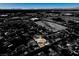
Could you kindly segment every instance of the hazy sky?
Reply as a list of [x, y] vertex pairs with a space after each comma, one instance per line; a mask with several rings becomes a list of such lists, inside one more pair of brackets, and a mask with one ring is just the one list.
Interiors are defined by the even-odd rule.
[[0, 3], [0, 9], [7, 9], [5, 8], [9, 9], [13, 8], [12, 9], [14, 8], [15, 9], [28, 9], [32, 8], [30, 9], [35, 8], [79, 8], [79, 3]]

